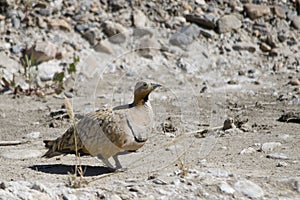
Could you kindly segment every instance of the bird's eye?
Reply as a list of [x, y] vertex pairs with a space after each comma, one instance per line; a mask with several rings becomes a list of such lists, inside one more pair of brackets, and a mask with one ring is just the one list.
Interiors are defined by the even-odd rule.
[[143, 87], [147, 87], [147, 85], [149, 84], [145, 83], [144, 82]]

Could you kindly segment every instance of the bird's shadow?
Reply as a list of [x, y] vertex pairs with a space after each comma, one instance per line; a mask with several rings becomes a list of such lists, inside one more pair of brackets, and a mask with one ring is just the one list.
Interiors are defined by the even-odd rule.
[[[28, 167], [33, 170], [50, 174], [58, 174], [65, 175], [70, 174], [68, 173], [74, 174], [75, 170], [75, 166], [74, 165], [56, 164], [48, 164], [44, 165], [35, 165]], [[111, 173], [113, 172], [112, 169], [108, 168], [109, 167], [95, 166], [81, 165], [81, 167], [83, 171], [83, 176], [97, 176], [105, 174]], [[79, 176], [78, 172], [77, 175], [78, 176]]]

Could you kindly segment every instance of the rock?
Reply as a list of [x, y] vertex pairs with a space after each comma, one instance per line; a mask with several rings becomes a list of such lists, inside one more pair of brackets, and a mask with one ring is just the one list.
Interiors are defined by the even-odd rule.
[[85, 32], [84, 31], [83, 38], [85, 38], [90, 44], [91, 45], [95, 45], [96, 34], [95, 33], [93, 30], [89, 30]]
[[220, 169], [207, 169], [207, 172], [213, 176], [217, 177], [221, 177], [225, 178], [229, 176], [229, 174], [226, 170]]
[[233, 194], [235, 191], [232, 187], [225, 182], [222, 182], [219, 186], [220, 190], [225, 193], [228, 194]]
[[17, 54], [21, 52], [22, 48], [22, 47], [18, 45], [14, 45], [14, 47], [13, 45], [11, 49], [13, 53]]
[[240, 28], [242, 24], [240, 20], [234, 15], [225, 15], [219, 19], [217, 23], [218, 25], [218, 32], [220, 33], [231, 32], [232, 30], [236, 30]]
[[71, 26], [68, 22], [63, 19], [50, 19], [48, 22], [49, 27], [53, 29], [59, 29], [68, 31], [72, 31], [72, 27]]
[[112, 200], [122, 200], [122, 198], [116, 194], [113, 194], [107, 199]]
[[22, 150], [11, 150], [7, 152], [4, 152], [0, 154], [1, 157], [7, 159], [19, 159], [17, 160], [26, 159], [37, 158], [41, 156], [42, 156], [43, 152], [39, 151], [40, 150], [26, 149], [26, 151]]
[[268, 151], [272, 151], [276, 148], [281, 146], [281, 143], [279, 142], [266, 142], [268, 143], [263, 143], [261, 147], [261, 151], [268, 152]]
[[103, 40], [101, 41], [97, 44], [94, 47], [95, 51], [104, 53], [108, 54], [112, 54], [114, 53], [111, 43], [107, 40]]
[[276, 167], [284, 167], [288, 166], [288, 163], [281, 161], [282, 162], [278, 162], [276, 165]]
[[187, 22], [195, 23], [196, 24], [201, 27], [208, 29], [213, 29], [217, 26], [216, 25], [214, 21], [214, 16], [210, 15], [203, 15], [201, 16], [189, 14], [185, 16]]
[[32, 139], [36, 139], [40, 137], [40, 132], [32, 132], [28, 134], [26, 134], [24, 138]]
[[275, 5], [273, 8], [274, 14], [278, 16], [280, 18], [285, 19], [286, 17], [285, 11], [282, 7]]
[[199, 35], [201, 30], [198, 26], [194, 24], [192, 24], [182, 27], [180, 31], [172, 35], [170, 39], [170, 43], [173, 45], [182, 47], [191, 44]]
[[240, 153], [241, 155], [246, 154], [251, 154], [256, 152], [256, 148], [255, 150], [253, 147], [249, 147], [245, 149], [243, 149]]
[[232, 129], [232, 128], [236, 128], [236, 126], [235, 126], [233, 118], [228, 118], [224, 121], [223, 126], [223, 130]]
[[145, 36], [140, 41], [138, 48], [139, 51], [137, 52], [143, 57], [152, 59], [155, 54], [155, 53], [159, 52], [161, 48], [160, 45], [157, 40], [153, 37], [149, 37]]
[[271, 15], [270, 14], [271, 12], [269, 7], [265, 5], [258, 5], [249, 3], [244, 5], [244, 9], [247, 14], [251, 20], [254, 20], [263, 16]]
[[25, 54], [27, 55], [29, 59], [33, 56], [34, 64], [39, 64], [43, 62], [48, 61], [54, 58], [55, 58], [57, 51], [56, 45], [50, 42], [38, 41], [37, 43], [28, 50], [26, 50]]
[[261, 43], [260, 48], [263, 52], [269, 52], [271, 49], [271, 47], [265, 43]]
[[232, 46], [232, 50], [233, 49], [237, 51], [249, 51], [250, 53], [254, 53], [256, 51], [256, 47], [252, 44], [251, 43], [247, 43], [241, 42], [242, 43], [235, 44]]
[[260, 198], [264, 196], [264, 193], [261, 187], [254, 183], [248, 180], [243, 180], [236, 182], [234, 185], [235, 189], [239, 192], [250, 198]]
[[109, 40], [110, 42], [119, 44], [120, 43], [124, 43], [126, 39], [126, 29], [121, 24], [109, 21], [106, 21], [103, 26], [105, 32], [109, 38]]
[[135, 9], [133, 12], [133, 23], [136, 28], [141, 28], [145, 27], [147, 22], [147, 18], [145, 14], [140, 10], [139, 9]]
[[[1, 73], [0, 77], [2, 77], [6, 79], [6, 81], [10, 81], [9, 82], [13, 80], [13, 74], [17, 74], [20, 68], [22, 68], [22, 66], [16, 61], [12, 59], [3, 52], [0, 52], [0, 66], [3, 66], [1, 67], [0, 68]], [[0, 81], [1, 83], [1, 78]]]
[[39, 77], [41, 81], [48, 81], [52, 80], [53, 77], [56, 72], [58, 72], [58, 73], [62, 71], [62, 67], [60, 66], [58, 61], [48, 61], [50, 62], [45, 62], [39, 65], [38, 70]]
[[300, 16], [295, 16], [292, 20], [292, 25], [298, 30], [300, 30]]
[[289, 84], [293, 86], [300, 86], [300, 80], [298, 79], [294, 79], [290, 80], [288, 84]]
[[197, 68], [191, 64], [186, 60], [182, 58], [179, 58], [176, 63], [178, 67], [184, 71], [189, 74], [192, 74], [196, 72], [197, 70]]
[[266, 158], [277, 159], [286, 160], [289, 158], [285, 155], [283, 154], [279, 154], [276, 153], [272, 154], [268, 154], [267, 153]]

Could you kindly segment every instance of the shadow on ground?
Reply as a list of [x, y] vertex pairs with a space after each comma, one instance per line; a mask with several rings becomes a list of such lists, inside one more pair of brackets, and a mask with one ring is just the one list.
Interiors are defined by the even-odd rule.
[[[66, 174], [70, 173], [74, 174], [75, 168], [75, 166], [73, 165], [55, 164], [49, 164], [45, 165], [35, 165], [28, 167], [33, 170], [51, 174], [57, 174], [66, 175]], [[96, 176], [105, 174], [113, 172], [112, 171], [112, 170], [106, 167], [98, 166], [91, 166], [83, 165], [81, 166], [84, 173], [84, 176]]]

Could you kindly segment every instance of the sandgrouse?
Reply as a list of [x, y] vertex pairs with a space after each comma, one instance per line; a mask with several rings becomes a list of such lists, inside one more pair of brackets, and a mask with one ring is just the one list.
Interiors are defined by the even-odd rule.
[[[153, 127], [154, 120], [154, 116], [151, 105], [149, 101], [149, 95], [153, 90], [162, 85], [143, 81], [141, 81], [136, 83], [134, 91], [134, 99], [132, 103], [111, 108], [104, 108], [88, 114], [76, 123], [76, 125], [71, 127], [60, 137], [55, 140], [44, 140], [45, 146], [49, 150], [42, 156], [48, 158], [49, 158], [63, 154], [78, 154], [81, 156], [86, 155], [96, 156], [103, 161], [104, 164], [110, 168], [115, 169], [122, 169], [121, 164], [117, 157], [119, 152], [126, 151], [134, 151], [142, 147], [147, 140], [147, 135]], [[115, 168], [108, 160], [111, 156], [115, 161]]]

